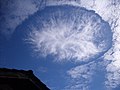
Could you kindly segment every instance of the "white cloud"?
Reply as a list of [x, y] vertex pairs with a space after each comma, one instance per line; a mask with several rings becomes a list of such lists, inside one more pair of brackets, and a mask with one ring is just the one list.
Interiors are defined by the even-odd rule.
[[[120, 30], [119, 32], [120, 26], [120, 19], [118, 19], [120, 14], [120, 12], [119, 14], [120, 10], [117, 8], [119, 8], [119, 4], [118, 2], [114, 2], [114, 5], [110, 4], [108, 8], [109, 12], [108, 15], [109, 17], [106, 16], [106, 20], [109, 19], [108, 21], [110, 24], [113, 20], [113, 23], [111, 25], [113, 26], [111, 27], [113, 31], [113, 46], [109, 52], [105, 54], [105, 55], [104, 59], [109, 60], [111, 60], [111, 63], [107, 65], [106, 70], [107, 70], [106, 77], [107, 81], [106, 79], [105, 84], [108, 90], [110, 90], [114, 88], [115, 88], [120, 85], [120, 54], [119, 56], [120, 52]], [[110, 13], [110, 12], [114, 12], [115, 13]], [[104, 17], [104, 13], [102, 16]], [[110, 16], [110, 20], [109, 18]]]
[[79, 0], [46, 0], [46, 5], [49, 6], [59, 5], [63, 5], [68, 4], [66, 5], [70, 4], [69, 5], [79, 6]]
[[78, 66], [74, 68], [73, 68], [67, 72], [72, 78], [76, 79], [81, 78], [85, 78], [86, 79], [91, 78], [92, 75], [96, 65], [96, 63], [92, 63], [94, 62], [83, 65]]
[[[106, 79], [105, 84], [108, 89], [108, 90], [111, 89], [115, 88], [120, 85], [120, 67], [118, 70], [114, 65], [110, 64], [109, 66], [109, 70], [106, 71], [108, 71], [106, 75], [107, 81]], [[110, 68], [110, 66], [111, 66], [111, 67]], [[108, 67], [107, 68], [108, 70]], [[111, 70], [110, 71], [110, 69], [111, 69]]]
[[92, 78], [95, 70], [96, 64], [95, 62], [92, 62], [84, 65], [80, 65], [73, 68], [68, 71], [67, 72], [70, 77], [69, 81], [70, 81], [69, 85], [65, 87], [67, 88], [64, 90], [68, 89], [69, 90], [89, 90], [90, 87], [89, 86], [92, 81]]
[[113, 45], [111, 49], [104, 55], [104, 59], [106, 60], [110, 60], [112, 62], [108, 64], [106, 68], [107, 71], [106, 76], [107, 80], [105, 82], [108, 89], [108, 90], [112, 90], [111, 89], [116, 87], [120, 85], [120, 72], [119, 74], [120, 68], [120, 54], [119, 56], [120, 52], [120, 29], [119, 31], [120, 27], [120, 1], [118, 0], [101, 0], [103, 1], [96, 0], [92, 0], [89, 2], [88, 2], [85, 0], [76, 0], [79, 2], [79, 6], [85, 7], [86, 8], [90, 10], [95, 10], [95, 12], [99, 14], [103, 19], [109, 23], [113, 32]]
[[[120, 6], [120, 2], [117, 0], [110, 0], [109, 2], [106, 0], [105, 0], [104, 9], [102, 9], [94, 8], [96, 12], [98, 12], [99, 16], [100, 14], [102, 18], [103, 17], [104, 20], [108, 21], [108, 22], [111, 26], [113, 33], [113, 45], [111, 49], [104, 55], [104, 59], [106, 60], [110, 60], [112, 62], [108, 64], [106, 68], [107, 74], [106, 72], [106, 77], [107, 81], [106, 79], [105, 84], [108, 89], [109, 90], [113, 89], [114, 88], [115, 88], [120, 85], [120, 54], [119, 56], [120, 52], [120, 30], [119, 32], [120, 26], [120, 18], [119, 20], [120, 16], [119, 18], [120, 14], [120, 9], [119, 11]], [[98, 5], [96, 5], [96, 7], [100, 6]], [[97, 3], [97, 0], [96, 1]]]
[[1, 4], [0, 13], [1, 13], [0, 18], [0, 23], [1, 21], [0, 28], [1, 28], [0, 32], [7, 37], [12, 35], [12, 34], [15, 30], [17, 26], [21, 24], [26, 18], [28, 18], [29, 15], [33, 14], [39, 10], [40, 8], [41, 6], [42, 8], [41, 1], [43, 0], [0, 0], [0, 6]]
[[[86, 61], [91, 58], [92, 58], [96, 55], [99, 55], [100, 52], [104, 52], [105, 51], [110, 47], [106, 44], [108, 44], [110, 39], [105, 37], [106, 36], [105, 33], [110, 33], [109, 26], [97, 15], [93, 12], [88, 11], [84, 9], [79, 8], [79, 12], [77, 9], [75, 11], [74, 9], [76, 8], [71, 7], [73, 10], [72, 12], [69, 12], [70, 16], [69, 15], [65, 13], [65, 9], [63, 12], [63, 10], [59, 8], [58, 10], [52, 12], [46, 13], [48, 12], [44, 13], [47, 15], [49, 22], [46, 22], [46, 18], [45, 20], [44, 16], [37, 16], [43, 20], [39, 23], [37, 23], [44, 26], [40, 27], [34, 27], [33, 25], [33, 29], [29, 36], [29, 42], [33, 44], [33, 46], [35, 49], [35, 51], [37, 51], [43, 54], [43, 56], [46, 56], [50, 54], [57, 56], [57, 59], [60, 60], [68, 59], [66, 60], [75, 59], [75, 61]], [[57, 17], [55, 20], [55, 16], [57, 15]], [[104, 28], [105, 26], [109, 28]], [[80, 15], [83, 14], [85, 15]], [[97, 40], [97, 45], [96, 43]]]
[[82, 83], [79, 82], [81, 81], [74, 81], [74, 83], [68, 83], [70, 84], [63, 89], [64, 90], [89, 90], [89, 86], [85, 84], [87, 83], [85, 81]]

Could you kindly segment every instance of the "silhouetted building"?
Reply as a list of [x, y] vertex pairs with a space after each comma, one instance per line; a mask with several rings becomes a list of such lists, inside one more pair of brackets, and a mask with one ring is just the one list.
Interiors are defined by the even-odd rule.
[[26, 71], [22, 70], [10, 69], [9, 69], [4, 68], [0, 69], [0, 90], [51, 90], [36, 77], [35, 76], [32, 71], [33, 70]]

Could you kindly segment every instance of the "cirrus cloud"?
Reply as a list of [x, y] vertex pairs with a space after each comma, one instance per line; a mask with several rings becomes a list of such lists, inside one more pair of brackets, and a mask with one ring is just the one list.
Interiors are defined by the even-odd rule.
[[[93, 11], [89, 11], [84, 8], [77, 7], [64, 5], [62, 6], [55, 6], [47, 7], [41, 11], [39, 13], [38, 11], [37, 20], [35, 17], [35, 21], [36, 21], [38, 25], [34, 26], [33, 24], [32, 30], [29, 35], [28, 38], [29, 43], [33, 45], [35, 51], [36, 51], [44, 56], [51, 55], [56, 56], [57, 58], [57, 60], [65, 60], [65, 59], [69, 60], [73, 59], [76, 61], [87, 61], [91, 59], [89, 58], [92, 58], [100, 56], [100, 54], [107, 51], [110, 47], [111, 41], [111, 37], [110, 28], [108, 24], [109, 23], [107, 23], [101, 19], [102, 18]], [[109, 33], [108, 37], [104, 34]], [[72, 10], [70, 11], [68, 13], [68, 10]]]

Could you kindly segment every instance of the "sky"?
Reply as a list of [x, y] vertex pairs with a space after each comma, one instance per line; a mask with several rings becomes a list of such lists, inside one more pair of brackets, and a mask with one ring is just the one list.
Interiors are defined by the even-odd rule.
[[118, 0], [84, 0], [0, 0], [0, 68], [8, 68], [22, 70], [33, 70], [33, 73], [44, 83], [52, 90], [120, 90], [120, 30], [119, 32], [120, 26], [120, 1]]

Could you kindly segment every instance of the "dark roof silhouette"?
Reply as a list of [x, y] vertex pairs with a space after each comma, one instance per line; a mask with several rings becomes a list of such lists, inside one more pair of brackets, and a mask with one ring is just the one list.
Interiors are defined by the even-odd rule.
[[0, 68], [0, 90], [51, 90], [43, 83], [34, 75], [32, 70], [25, 71], [23, 70], [9, 69], [4, 68]]

